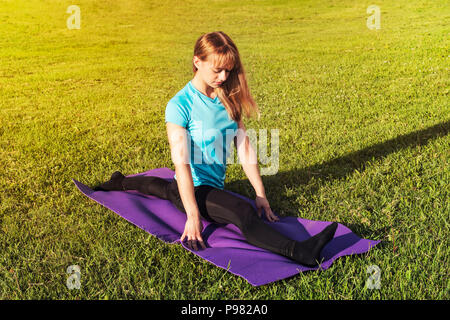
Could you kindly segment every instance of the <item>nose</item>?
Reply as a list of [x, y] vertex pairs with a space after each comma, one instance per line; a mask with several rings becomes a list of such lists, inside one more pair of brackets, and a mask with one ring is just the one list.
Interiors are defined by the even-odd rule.
[[227, 72], [224, 70], [222, 70], [219, 74], [219, 81], [223, 82], [224, 81], [227, 79]]

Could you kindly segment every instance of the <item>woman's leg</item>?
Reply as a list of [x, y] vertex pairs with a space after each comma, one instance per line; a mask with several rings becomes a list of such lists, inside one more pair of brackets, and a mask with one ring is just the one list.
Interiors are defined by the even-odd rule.
[[237, 226], [241, 231], [249, 243], [257, 246], [285, 256], [291, 256], [294, 248], [295, 241], [288, 238], [278, 232], [265, 223], [258, 217], [256, 212], [250, 203], [223, 190], [217, 189], [211, 190], [206, 198], [206, 208], [209, 215], [213, 220], [219, 223], [231, 223]]
[[167, 200], [172, 196], [169, 194], [169, 190], [170, 182], [164, 179], [158, 177], [150, 176], [142, 176], [126, 177], [118, 171], [115, 171], [112, 175], [110, 180], [93, 189], [95, 190], [110, 191], [117, 191], [136, 190], [144, 194], [156, 196], [156, 197]]
[[257, 216], [255, 209], [246, 201], [223, 190], [213, 188], [208, 193], [205, 200], [205, 204], [208, 216], [214, 221], [220, 223], [231, 223], [237, 226], [241, 231], [249, 243], [290, 258], [302, 264], [313, 266], [317, 265], [321, 250], [333, 237], [338, 223], [333, 223], [325, 228], [322, 232], [304, 241], [300, 242], [288, 238], [274, 229]]
[[[321, 250], [333, 237], [338, 223], [333, 223], [325, 228], [322, 232], [304, 241], [300, 242], [287, 238], [261, 220], [252, 206], [246, 201], [225, 191], [206, 185], [194, 187], [196, 200], [201, 214], [207, 220], [219, 223], [231, 223], [237, 226], [241, 231], [249, 243], [290, 258], [302, 264], [314, 266], [319, 258]], [[180, 211], [185, 212], [178, 189], [177, 181], [174, 179], [170, 182], [162, 178], [147, 176], [125, 177], [119, 172], [115, 172], [108, 181], [95, 188], [95, 190], [111, 191], [116, 190], [136, 190], [142, 193], [156, 196], [160, 198], [170, 200]]]
[[[157, 196], [159, 198], [171, 201], [180, 211], [186, 213], [180, 196], [176, 179], [172, 179], [172, 181], [168, 181], [159, 177], [147, 176], [126, 177], [118, 171], [117, 171], [112, 174], [111, 178], [93, 189], [97, 191], [117, 191], [136, 190], [144, 194]], [[204, 218], [210, 221], [213, 221], [206, 215], [205, 200], [206, 195], [212, 187], [205, 185], [194, 187], [196, 199], [199, 204], [199, 208]]]

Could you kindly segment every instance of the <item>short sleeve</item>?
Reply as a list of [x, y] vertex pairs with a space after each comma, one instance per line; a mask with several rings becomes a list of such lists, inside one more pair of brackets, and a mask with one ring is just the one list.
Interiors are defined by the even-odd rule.
[[168, 102], [168, 103], [166, 107], [165, 114], [165, 122], [171, 122], [186, 128], [189, 121], [189, 111], [187, 107], [182, 105], [182, 104], [173, 99]]

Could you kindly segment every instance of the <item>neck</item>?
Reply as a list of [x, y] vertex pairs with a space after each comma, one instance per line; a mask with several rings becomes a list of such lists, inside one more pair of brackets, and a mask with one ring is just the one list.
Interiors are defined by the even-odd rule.
[[204, 81], [197, 76], [197, 73], [192, 80], [192, 84], [196, 87], [195, 88], [205, 95], [213, 99], [214, 99], [216, 95], [213, 88], [205, 83]]

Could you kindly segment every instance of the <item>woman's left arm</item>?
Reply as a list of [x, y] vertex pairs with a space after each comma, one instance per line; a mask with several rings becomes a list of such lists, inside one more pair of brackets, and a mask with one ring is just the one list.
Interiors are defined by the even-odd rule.
[[269, 222], [279, 221], [279, 219], [272, 211], [266, 196], [264, 186], [261, 177], [256, 153], [252, 147], [246, 132], [245, 127], [241, 119], [238, 123], [238, 131], [234, 141], [239, 159], [242, 166], [243, 170], [248, 178], [256, 193], [255, 205], [256, 205], [259, 217], [261, 217], [261, 210], [263, 209]]

